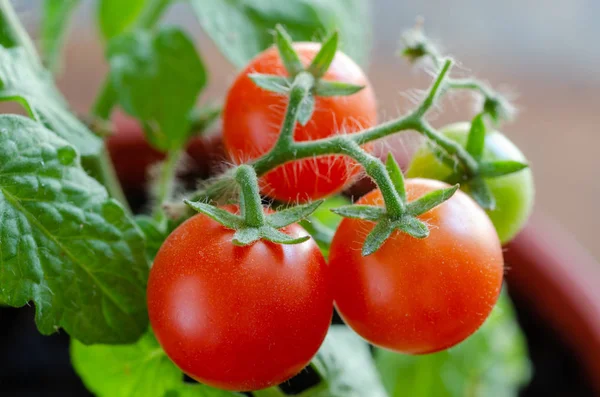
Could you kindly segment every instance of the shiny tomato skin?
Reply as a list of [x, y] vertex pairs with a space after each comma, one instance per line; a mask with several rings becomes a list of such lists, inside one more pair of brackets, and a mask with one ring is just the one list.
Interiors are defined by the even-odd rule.
[[[394, 232], [378, 251], [364, 258], [360, 253], [367, 234], [375, 227], [373, 222], [347, 218], [342, 221], [332, 241], [329, 260], [336, 308], [346, 323], [360, 335], [372, 344], [398, 352], [410, 354], [432, 353], [456, 345], [477, 330], [490, 313], [499, 295], [503, 278], [503, 262], [501, 246], [493, 226], [483, 210], [465, 193], [458, 190], [451, 199], [419, 217], [430, 226], [430, 236], [424, 239], [417, 239], [400, 232]], [[435, 189], [446, 187], [442, 182], [423, 179], [406, 179], [406, 185], [409, 202]], [[379, 190], [374, 190], [359, 200], [359, 204], [384, 205]]]
[[[223, 114], [223, 134], [225, 148], [233, 162], [240, 163], [255, 159], [267, 153], [276, 142], [286, 109], [287, 97], [281, 94], [270, 92], [256, 86], [248, 76], [249, 72], [284, 76], [288, 76], [276, 48], [272, 47], [255, 57], [237, 77], [228, 93]], [[366, 86], [363, 90], [350, 96], [316, 97], [315, 111], [306, 126], [297, 125], [294, 132], [294, 138], [299, 141], [319, 139], [342, 133], [350, 133], [375, 125], [377, 121], [377, 110], [375, 96], [370, 84], [360, 67], [344, 54], [338, 51], [324, 79], [346, 82]], [[278, 167], [265, 175], [260, 179], [262, 192], [278, 200], [290, 202], [321, 198], [340, 191], [360, 172], [360, 168], [349, 157], [328, 155], [291, 162]], [[320, 44], [303, 42], [293, 44], [304, 64], [308, 65], [320, 48]]]
[[[281, 245], [262, 241], [243, 247], [233, 245], [231, 241], [234, 231], [227, 229], [201, 213], [183, 223], [167, 238], [157, 255], [150, 273], [147, 296], [150, 321], [157, 338], [170, 359], [191, 377], [202, 383], [218, 388], [237, 391], [257, 390], [279, 384], [301, 371], [314, 356], [325, 337], [332, 317], [333, 304], [325, 260], [313, 240], [296, 245]], [[282, 230], [291, 235], [306, 234], [297, 224]], [[228, 211], [237, 211], [236, 207], [228, 206]]]

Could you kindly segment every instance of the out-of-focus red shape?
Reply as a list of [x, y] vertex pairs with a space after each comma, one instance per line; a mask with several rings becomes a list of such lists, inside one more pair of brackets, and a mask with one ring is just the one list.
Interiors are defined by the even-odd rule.
[[505, 260], [508, 267], [506, 278], [513, 291], [528, 301], [544, 320], [554, 327], [564, 340], [574, 351], [586, 368], [588, 377], [593, 383], [596, 390], [600, 393], [600, 264], [581, 246], [576, 242], [570, 233], [548, 218], [538, 212], [533, 215], [525, 229], [505, 248]]
[[[116, 171], [120, 181], [126, 191], [144, 190], [147, 186], [148, 172], [151, 166], [164, 159], [164, 155], [150, 146], [145, 139], [142, 130], [137, 121], [117, 111], [113, 119], [115, 129], [114, 134], [107, 139], [107, 146]], [[206, 178], [224, 163], [225, 156], [220, 133], [212, 133], [208, 135], [192, 139], [187, 149], [191, 161], [186, 162], [184, 174], [193, 175], [197, 178]]]

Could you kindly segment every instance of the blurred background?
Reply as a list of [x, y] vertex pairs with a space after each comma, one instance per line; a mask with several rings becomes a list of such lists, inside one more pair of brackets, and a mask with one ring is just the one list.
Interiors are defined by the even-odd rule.
[[[535, 173], [537, 190], [536, 208], [549, 214], [573, 234], [596, 258], [600, 258], [600, 247], [596, 233], [600, 223], [600, 212], [595, 207], [600, 196], [600, 184], [598, 178], [600, 134], [597, 130], [600, 123], [600, 46], [597, 41], [600, 36], [600, 2], [596, 0], [510, 0], [499, 2], [468, 0], [454, 0], [450, 2], [414, 0], [372, 0], [373, 50], [369, 74], [379, 98], [382, 118], [391, 117], [409, 109], [412, 104], [403, 94], [406, 90], [427, 87], [430, 80], [427, 74], [413, 68], [397, 56], [401, 31], [414, 25], [416, 16], [424, 17], [427, 34], [437, 40], [445, 51], [457, 59], [460, 73], [473, 74], [489, 81], [493, 86], [513, 95], [520, 112], [515, 121], [501, 128], [520, 147], [530, 160]], [[84, 0], [76, 12], [66, 49], [64, 65], [59, 79], [60, 85], [70, 102], [77, 110], [87, 111], [107, 70], [93, 17], [94, 1]], [[198, 38], [201, 52], [212, 75], [210, 88], [203, 98], [221, 97], [234, 75], [234, 70], [204, 35], [186, 4], [177, 4], [168, 11], [167, 22], [183, 23], [194, 37]], [[457, 121], [471, 115], [459, 96], [444, 102], [444, 115], [433, 123], [439, 126], [450, 121]], [[40, 0], [21, 0], [15, 2], [18, 11], [34, 35], [39, 22]], [[414, 140], [408, 139], [407, 150], [413, 146]]]
[[[467, 0], [372, 0], [373, 43], [369, 75], [379, 98], [381, 119], [391, 118], [412, 108], [415, 90], [427, 89], [431, 79], [426, 70], [413, 67], [398, 56], [400, 33], [415, 24], [416, 16], [424, 17], [426, 34], [438, 41], [443, 50], [457, 59], [456, 75], [476, 75], [512, 97], [520, 112], [514, 122], [502, 126], [502, 131], [519, 146], [529, 159], [534, 172], [537, 190], [536, 211], [552, 218], [566, 234], [583, 245], [596, 259], [600, 258], [597, 230], [600, 225], [600, 212], [595, 206], [600, 196], [600, 181], [598, 177], [600, 137], [600, 46], [597, 41], [600, 36], [600, 0], [506, 0], [502, 2]], [[562, 344], [570, 339], [586, 339], [581, 333], [557, 336], [548, 324], [539, 321], [540, 305], [553, 311], [554, 300], [539, 300], [533, 306], [515, 297], [519, 320], [527, 335], [532, 359], [537, 364], [537, 375], [527, 395], [545, 395], [578, 396], [591, 395], [590, 388], [582, 378], [581, 357]], [[82, 6], [77, 9], [65, 49], [63, 66], [58, 78], [59, 86], [75, 110], [87, 113], [107, 70], [94, 18], [95, 4], [94, 0], [82, 0]], [[211, 75], [209, 88], [201, 100], [222, 98], [236, 71], [204, 34], [186, 4], [178, 4], [169, 9], [166, 22], [183, 24], [196, 40]], [[46, 368], [51, 364], [69, 366], [63, 345], [52, 351], [50, 338], [37, 338], [37, 331], [32, 326], [32, 308], [27, 308], [28, 313], [17, 316], [21, 323], [6, 331], [5, 340], [10, 341], [25, 331], [40, 345], [33, 345], [39, 367]], [[472, 117], [473, 100], [467, 95], [455, 95], [444, 101], [439, 115], [434, 114], [432, 123], [438, 126]], [[42, 0], [14, 0], [13, 4], [33, 37], [37, 37]], [[567, 254], [559, 260], [576, 262], [584, 280], [600, 280], [600, 267], [591, 260], [580, 260]], [[587, 295], [580, 299], [581, 318], [600, 318], [590, 307], [600, 308], [600, 292], [594, 300]], [[19, 358], [23, 363], [11, 362], [13, 366], [21, 365], [32, 371], [31, 362], [7, 343], [1, 356]], [[392, 142], [410, 153], [419, 142], [415, 135], [402, 135], [401, 140]], [[551, 321], [556, 328], [571, 321], [569, 305]], [[522, 279], [534, 289], [544, 289], [546, 284], [534, 277]], [[559, 250], [565, 242], [560, 236], [549, 242]], [[16, 311], [0, 316], [4, 322], [17, 318]], [[550, 378], [562, 377], [561, 389]], [[65, 333], [54, 337], [66, 343]], [[597, 320], [596, 335], [600, 336], [600, 320]], [[47, 383], [54, 386], [54, 380], [49, 373]], [[547, 250], [547, 258], [552, 259], [553, 251]], [[82, 386], [77, 384], [76, 392], [82, 392]]]

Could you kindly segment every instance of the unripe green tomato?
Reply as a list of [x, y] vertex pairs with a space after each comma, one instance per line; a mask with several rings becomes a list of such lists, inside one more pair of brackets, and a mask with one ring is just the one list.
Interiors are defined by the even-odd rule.
[[[512, 174], [495, 178], [487, 178], [486, 181], [496, 201], [496, 209], [487, 211], [503, 244], [507, 243], [522, 229], [532, 210], [534, 199], [534, 191], [533, 178], [530, 167]], [[421, 177], [433, 179], [444, 180], [449, 177], [452, 171], [450, 167], [439, 161], [432, 152], [428, 144], [424, 144], [415, 154], [407, 172], [407, 178]], [[496, 131], [487, 131], [482, 161], [509, 160], [527, 162], [521, 151], [504, 135]], [[471, 123], [463, 122], [449, 125], [441, 129], [441, 133], [465, 147]], [[468, 189], [463, 189], [468, 193]]]

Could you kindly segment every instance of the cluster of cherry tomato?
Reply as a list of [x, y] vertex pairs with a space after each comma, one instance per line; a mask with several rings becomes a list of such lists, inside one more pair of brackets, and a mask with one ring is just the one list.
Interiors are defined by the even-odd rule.
[[[533, 192], [529, 169], [489, 182], [498, 206], [487, 214], [464, 192], [458, 191], [451, 199], [418, 217], [430, 228], [430, 235], [422, 240], [395, 231], [374, 254], [361, 256], [361, 247], [375, 223], [360, 219], [344, 219], [335, 233], [327, 262], [313, 240], [290, 246], [261, 240], [245, 247], [232, 244], [233, 231], [201, 213], [180, 225], [166, 240], [154, 260], [148, 287], [149, 315], [154, 332], [167, 354], [184, 372], [203, 383], [229, 390], [255, 390], [278, 384], [295, 375], [310, 362], [325, 338], [335, 306], [346, 324], [372, 344], [403, 353], [422, 354], [449, 348], [474, 333], [489, 315], [500, 293], [503, 276], [502, 242], [509, 241], [523, 225], [531, 208]], [[274, 46], [257, 56], [236, 79], [228, 93], [223, 116], [224, 145], [233, 162], [240, 163], [264, 156], [275, 145], [286, 106], [286, 97], [257, 87], [247, 75], [252, 72], [286, 76], [286, 70]], [[366, 86], [362, 91], [346, 97], [317, 97], [313, 116], [305, 126], [296, 125], [294, 140], [303, 141], [329, 137], [341, 130], [348, 134], [375, 125], [377, 110], [374, 93], [360, 67], [339, 51], [324, 78]], [[310, 201], [340, 192], [360, 170], [353, 160], [338, 154], [287, 162], [264, 175], [260, 180], [262, 193], [282, 201]], [[407, 175], [406, 192], [409, 201], [447, 185], [442, 181], [452, 172], [439, 162], [426, 146], [415, 157]], [[499, 132], [487, 133], [485, 158], [523, 160], [520, 151]], [[442, 131], [451, 139], [464, 145], [469, 124], [451, 126]], [[294, 47], [306, 65], [318, 52], [319, 44], [300, 43]], [[381, 192], [376, 189], [359, 200], [358, 204], [383, 205]], [[293, 237], [307, 233], [294, 223], [283, 230]], [[239, 213], [238, 206], [225, 206], [226, 211]]]

